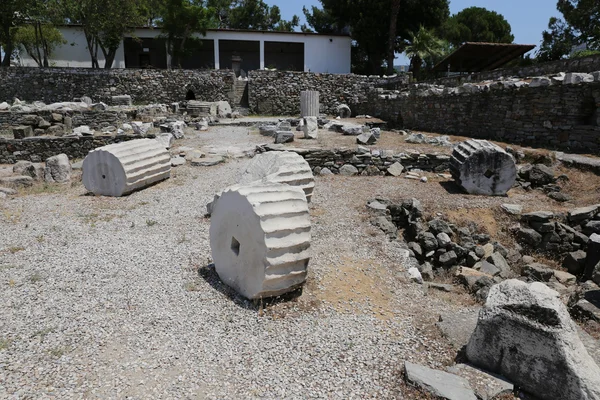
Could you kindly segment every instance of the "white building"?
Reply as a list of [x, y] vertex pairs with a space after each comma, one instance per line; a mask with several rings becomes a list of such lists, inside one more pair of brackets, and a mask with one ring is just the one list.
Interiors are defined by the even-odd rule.
[[[232, 69], [232, 58], [241, 59], [241, 69], [246, 71], [269, 68], [298, 71], [343, 74], [351, 72], [351, 40], [349, 36], [337, 35], [324, 35], [311, 33], [235, 30], [209, 30], [205, 36], [197, 36], [201, 41], [201, 45], [188, 57], [182, 63], [182, 68], [191, 69], [201, 68], [220, 69]], [[160, 36], [160, 29], [140, 28], [125, 37], [118, 50], [112, 68], [167, 68], [168, 58], [165, 39]], [[91, 61], [83, 31], [80, 26], [65, 26], [60, 29], [67, 43], [55, 49], [50, 58], [51, 67], [91, 67]], [[37, 66], [34, 60], [23, 51], [20, 62], [24, 66]], [[98, 54], [100, 67], [104, 67], [104, 60], [101, 50]]]

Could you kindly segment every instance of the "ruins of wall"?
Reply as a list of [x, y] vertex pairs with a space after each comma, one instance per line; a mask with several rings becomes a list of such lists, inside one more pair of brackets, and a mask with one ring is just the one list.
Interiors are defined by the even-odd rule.
[[372, 76], [309, 73], [305, 72], [277, 71], [258, 70], [249, 72], [249, 108], [252, 113], [264, 115], [300, 115], [300, 91], [311, 90], [319, 91], [320, 95], [321, 113], [336, 115], [336, 107], [341, 104], [348, 104], [353, 110], [355, 105], [363, 104], [366, 100], [369, 89], [378, 86], [386, 86], [392, 79], [396, 85], [400, 81], [408, 84], [409, 75], [403, 75], [393, 78], [383, 78]]
[[154, 138], [154, 135], [141, 136], [139, 135], [107, 135], [105, 136], [63, 137], [48, 137], [44, 136], [27, 138], [18, 140], [14, 139], [6, 139], [0, 138], [0, 164], [12, 164], [20, 160], [24, 160], [34, 162], [41, 162], [52, 156], [63, 153], [67, 155], [70, 159], [81, 159], [85, 158], [90, 150], [107, 145], [135, 139], [146, 138]]
[[[381, 174], [385, 174], [390, 166], [397, 162], [402, 164], [408, 170], [418, 169], [424, 171], [443, 172], [448, 170], [450, 165], [450, 156], [446, 154], [424, 154], [416, 152], [398, 152], [387, 150], [360, 151], [355, 148], [323, 149], [314, 149], [292, 148], [286, 147], [285, 150], [298, 153], [306, 160], [315, 174], [319, 173], [324, 167], [337, 174], [340, 168], [345, 165], [352, 165], [358, 169], [358, 173], [372, 174], [373, 168], [367, 169], [369, 167], [376, 167]], [[272, 148], [267, 146], [258, 150], [261, 151], [280, 150], [277, 148]]]
[[167, 103], [185, 100], [188, 90], [192, 90], [197, 100], [208, 101], [231, 100], [235, 76], [231, 70], [168, 70], [146, 69], [117, 69], [59, 68], [5, 67], [0, 69], [0, 101], [12, 102], [13, 97], [30, 102], [41, 101], [48, 103], [68, 101], [87, 95], [96, 102], [102, 101], [110, 104], [111, 96], [130, 94], [134, 103], [142, 104], [153, 103]]
[[368, 102], [369, 112], [373, 115], [388, 121], [393, 125], [411, 129], [476, 138], [497, 140], [507, 142], [549, 148], [557, 148], [575, 152], [600, 153], [600, 133], [598, 104], [600, 104], [600, 81], [573, 85], [559, 84], [550, 86], [510, 88], [488, 88], [471, 93], [458, 94], [454, 91], [438, 89], [438, 93], [428, 90], [412, 90], [408, 93], [385, 94], [381, 91], [372, 91]]
[[477, 82], [487, 80], [495, 80], [504, 77], [531, 77], [554, 74], [561, 72], [582, 72], [589, 73], [600, 70], [600, 55], [594, 55], [592, 56], [547, 62], [524, 67], [518, 67], [498, 69], [491, 71], [486, 71], [465, 75], [436, 79], [434, 83], [449, 86], [456, 86], [464, 82]]
[[26, 122], [31, 115], [39, 116], [50, 122], [52, 118], [52, 114], [58, 114], [64, 117], [68, 117], [72, 118], [72, 123], [74, 127], [86, 125], [92, 129], [97, 130], [111, 126], [118, 127], [124, 122], [134, 120], [137, 114], [137, 110], [116, 110], [94, 111], [69, 111], [60, 110], [56, 111], [43, 111], [21, 112], [0, 111], [0, 129], [8, 129], [13, 126], [28, 125]]

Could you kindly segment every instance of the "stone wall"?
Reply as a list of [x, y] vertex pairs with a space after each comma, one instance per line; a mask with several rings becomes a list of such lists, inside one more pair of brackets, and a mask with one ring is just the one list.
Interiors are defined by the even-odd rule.
[[392, 125], [410, 129], [484, 139], [489, 139], [546, 148], [556, 148], [574, 152], [600, 153], [600, 113], [598, 109], [600, 102], [600, 82], [579, 84], [543, 86], [537, 87], [503, 88], [497, 86], [483, 90], [478, 88], [472, 93], [443, 90], [413, 90], [401, 93], [384, 93], [380, 90], [371, 92], [368, 103], [369, 113], [387, 121]]
[[341, 104], [347, 104], [354, 110], [353, 114], [360, 113], [355, 107], [366, 102], [368, 91], [372, 88], [378, 86], [384, 86], [391, 80], [395, 85], [399, 85], [398, 81], [403, 80], [407, 84], [409, 79], [409, 75], [392, 78], [383, 78], [371, 76], [328, 74], [319, 74], [302, 72], [260, 71], [249, 72], [249, 106], [252, 113], [264, 115], [300, 115], [300, 92], [306, 90], [315, 90], [320, 92], [321, 113], [335, 115], [337, 106]]
[[154, 138], [154, 135], [143, 136], [125, 135], [107, 136], [81, 137], [66, 137], [62, 138], [50, 137], [35, 137], [18, 140], [0, 138], [0, 164], [16, 163], [16, 161], [23, 160], [35, 162], [41, 162], [52, 156], [63, 153], [67, 155], [70, 159], [80, 159], [85, 158], [90, 150], [110, 144], [147, 137]]
[[436, 79], [435, 83], [447, 86], [456, 86], [464, 82], [478, 82], [488, 80], [495, 80], [504, 77], [533, 77], [554, 74], [561, 72], [584, 72], [588, 73], [600, 71], [600, 55], [596, 55], [586, 57], [542, 63], [524, 67], [519, 67], [500, 69], [475, 73], [466, 75], [443, 78]]
[[58, 114], [64, 117], [70, 117], [72, 120], [72, 126], [75, 127], [86, 125], [92, 129], [97, 130], [110, 126], [118, 127], [125, 122], [135, 120], [137, 114], [137, 110], [99, 111], [68, 111], [60, 110], [58, 111], [44, 111], [22, 112], [16, 112], [0, 111], [0, 129], [8, 129], [13, 126], [24, 125], [32, 125], [28, 122], [32, 115], [38, 116], [47, 121], [52, 121], [52, 114]]
[[301, 155], [309, 164], [314, 173], [318, 174], [322, 168], [327, 168], [335, 174], [339, 173], [339, 168], [347, 164], [350, 164], [357, 168], [360, 174], [367, 175], [385, 174], [388, 168], [392, 165], [397, 162], [401, 163], [405, 169], [410, 170], [417, 169], [425, 171], [442, 172], [449, 170], [450, 156], [445, 154], [423, 154], [416, 152], [397, 152], [389, 150], [373, 150], [353, 148], [329, 149], [310, 149], [286, 147], [275, 147], [268, 146], [257, 149], [260, 151], [268, 151], [272, 150], [279, 151], [283, 150], [295, 152]]
[[96, 102], [102, 101], [110, 104], [111, 96], [129, 94], [134, 103], [142, 104], [151, 103], [167, 103], [185, 100], [188, 90], [192, 90], [197, 100], [210, 101], [229, 100], [233, 90], [234, 74], [229, 70], [166, 70], [144, 69], [114, 69], [60, 68], [4, 67], [0, 70], [0, 102], [5, 101], [11, 102], [14, 97], [30, 102], [41, 101], [47, 103], [69, 101], [87, 95]]

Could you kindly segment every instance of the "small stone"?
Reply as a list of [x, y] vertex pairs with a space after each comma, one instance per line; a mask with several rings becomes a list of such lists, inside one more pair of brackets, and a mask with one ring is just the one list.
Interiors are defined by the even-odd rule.
[[501, 207], [504, 211], [511, 215], [521, 215], [523, 209], [523, 205], [509, 204], [502, 204]]
[[445, 248], [449, 246], [452, 242], [450, 238], [446, 233], [442, 232], [436, 236], [439, 248]]
[[477, 399], [467, 380], [458, 376], [449, 373], [428, 368], [415, 364], [409, 362], [405, 362], [406, 380], [410, 383], [419, 387], [442, 399], [455, 400], [475, 400]]
[[387, 173], [393, 176], [400, 176], [404, 171], [404, 167], [401, 163], [397, 162], [396, 162], [389, 167], [388, 166]]
[[333, 172], [328, 168], [322, 168], [320, 172], [319, 171], [319, 175], [323, 176], [332, 175], [333, 175]]
[[534, 281], [549, 282], [554, 275], [554, 271], [549, 267], [543, 264], [538, 263], [529, 264], [524, 266], [522, 270], [522, 275], [528, 277]]
[[454, 251], [450, 251], [443, 254], [439, 257], [439, 260], [440, 264], [446, 267], [451, 266], [455, 264], [458, 258], [455, 252]]
[[537, 211], [539, 212], [534, 212], [523, 214], [521, 218], [522, 221], [531, 222], [538, 222], [545, 223], [550, 221], [554, 216], [555, 215], [551, 212], [547, 211]]
[[46, 160], [46, 165], [44, 174], [44, 178], [46, 182], [66, 183], [70, 181], [71, 177], [72, 168], [67, 155], [65, 154], [59, 154], [59, 155], [51, 157]]
[[190, 162], [192, 166], [198, 166], [207, 167], [217, 165], [224, 162], [225, 161], [223, 157], [217, 156], [213, 156], [209, 157], [192, 159]]
[[171, 165], [174, 167], [182, 166], [185, 165], [186, 161], [186, 159], [178, 156], [176, 157], [171, 158]]
[[585, 251], [580, 250], [573, 252], [569, 253], [565, 258], [562, 265], [570, 274], [577, 275], [583, 272], [587, 255]]
[[413, 267], [411, 268], [409, 268], [407, 272], [409, 277], [411, 280], [420, 284], [424, 283], [423, 282], [423, 279], [420, 272], [417, 268]]
[[344, 164], [339, 170], [340, 175], [347, 176], [353, 176], [358, 174], [358, 169], [352, 165], [350, 164]]
[[576, 276], [571, 274], [570, 273], [558, 270], [553, 270], [554, 276], [558, 281], [559, 282], [564, 285], [571, 285], [576, 283]]
[[518, 239], [527, 244], [533, 247], [537, 247], [541, 244], [542, 240], [542, 235], [534, 230], [526, 228], [520, 228], [517, 234]]
[[377, 140], [374, 135], [370, 132], [366, 132], [361, 134], [356, 137], [356, 140], [357, 144], [367, 145], [371, 145], [376, 144]]
[[276, 135], [275, 136], [275, 144], [280, 144], [293, 142], [294, 140], [294, 134], [293, 132], [283, 131], [277, 131]]

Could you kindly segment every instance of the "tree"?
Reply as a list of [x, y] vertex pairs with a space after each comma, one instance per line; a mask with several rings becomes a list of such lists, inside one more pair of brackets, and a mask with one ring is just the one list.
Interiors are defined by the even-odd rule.
[[422, 25], [415, 34], [411, 34], [411, 38], [409, 43], [406, 47], [405, 52], [407, 56], [411, 61], [410, 65], [410, 69], [413, 73], [414, 79], [418, 79], [423, 62], [428, 59], [441, 56], [444, 51], [444, 45], [443, 41], [436, 37], [433, 31], [426, 29]]
[[600, 2], [597, 0], [559, 0], [557, 4], [557, 8], [563, 15], [566, 22], [574, 31], [577, 37], [576, 44], [586, 44], [589, 49], [596, 50], [600, 49]]
[[[384, 61], [393, 68], [394, 53], [403, 51], [406, 42], [410, 37], [409, 32], [418, 30], [420, 25], [430, 29], [439, 27], [449, 15], [449, 5], [448, 0], [400, 0], [398, 5], [392, 3], [397, 0], [320, 0], [323, 7], [322, 12], [314, 7], [306, 21], [319, 33], [331, 33], [332, 28], [338, 31], [348, 26], [353, 41], [353, 71], [357, 73], [370, 74], [381, 74]], [[394, 21], [394, 17], [396, 22], [396, 29], [391, 29]]]
[[479, 7], [469, 7], [454, 15], [448, 19], [441, 29], [442, 36], [450, 42], [453, 46], [458, 47], [465, 42], [513, 43], [514, 37], [511, 32], [511, 26], [501, 14]]
[[585, 44], [586, 48], [591, 51], [600, 50], [600, 3], [596, 0], [559, 0], [557, 4], [557, 8], [563, 15], [563, 19], [552, 17], [549, 22], [548, 29], [542, 32], [542, 43], [538, 52], [537, 57], [539, 61], [547, 61], [558, 60], [564, 58], [570, 54], [574, 46]]
[[39, 67], [49, 67], [49, 58], [52, 52], [58, 45], [67, 43], [59, 30], [54, 26], [50, 24], [33, 23], [21, 26], [17, 29], [15, 37], [15, 42], [24, 49], [31, 58], [37, 63]]
[[124, 35], [133, 31], [135, 27], [144, 24], [147, 20], [145, 0], [61, 0], [60, 4], [64, 15], [69, 22], [81, 25], [85, 36], [92, 63], [92, 68], [100, 68], [97, 51], [101, 50], [105, 58], [104, 68], [111, 69], [117, 51], [123, 40]]
[[10, 60], [15, 48], [15, 38], [17, 26], [23, 22], [25, 13], [26, 13], [28, 4], [22, 0], [3, 0], [0, 9], [0, 42], [5, 54], [4, 59], [0, 60], [0, 66], [10, 66]]
[[536, 55], [537, 60], [542, 62], [559, 60], [570, 53], [576, 41], [576, 36], [573, 31], [573, 30], [564, 20], [553, 17], [549, 20], [548, 30], [542, 32], [543, 41]]
[[292, 19], [288, 21], [281, 18], [281, 13], [278, 6], [269, 6], [262, 0], [208, 0], [207, 4], [213, 11], [218, 28], [264, 30], [293, 31], [295, 27], [299, 25], [299, 17], [294, 15]]
[[394, 72], [394, 64], [396, 43], [398, 14], [400, 10], [402, 0], [391, 0], [390, 21], [388, 40], [387, 61], [387, 71], [388, 75], [392, 75]]
[[214, 14], [210, 8], [205, 7], [205, 3], [200, 0], [167, 0], [163, 11], [161, 23], [162, 32], [167, 41], [167, 50], [170, 58], [169, 68], [181, 66], [182, 58], [189, 53], [191, 48], [198, 44], [198, 40], [193, 35], [198, 33], [205, 35], [207, 30], [211, 25]]

